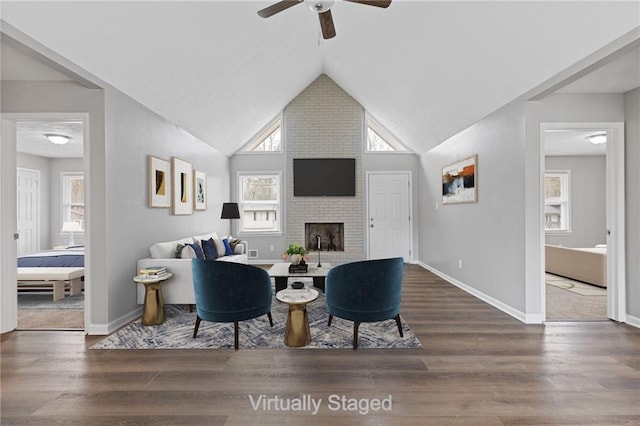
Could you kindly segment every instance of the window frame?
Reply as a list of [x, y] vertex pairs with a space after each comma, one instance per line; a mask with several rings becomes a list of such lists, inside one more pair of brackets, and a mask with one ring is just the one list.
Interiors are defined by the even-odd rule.
[[[543, 217], [545, 218], [544, 223], [544, 228], [545, 234], [554, 235], [565, 235], [572, 234], [572, 224], [571, 215], [572, 211], [571, 200], [571, 170], [545, 170], [543, 182], [543, 198], [544, 206]], [[551, 204], [555, 205], [560, 204], [561, 208], [561, 229], [548, 229], [546, 222], [546, 207]], [[546, 177], [559, 177], [561, 180], [561, 196], [558, 200], [548, 201], [546, 197]]]
[[[83, 210], [86, 216], [86, 205], [84, 200], [82, 204], [76, 203], [71, 203], [71, 180], [80, 178], [83, 183], [83, 201], [85, 198], [85, 177], [83, 172], [61, 172], [60, 175], [60, 196], [61, 203], [60, 228], [60, 234], [63, 234], [62, 230], [64, 222], [72, 221], [71, 216], [71, 209], [75, 206], [82, 206]], [[86, 220], [81, 221], [82, 231], [74, 231], [74, 234], [79, 235], [83, 235], [85, 231], [85, 224]]]
[[[265, 126], [235, 153], [244, 155], [249, 154], [258, 154], [262, 155], [281, 154], [284, 152], [284, 136], [283, 117], [281, 112]], [[254, 149], [262, 143], [263, 143], [265, 139], [279, 128], [280, 130], [280, 150], [274, 151], [255, 151]]]
[[[279, 236], [283, 235], [283, 201], [282, 192], [283, 188], [281, 171], [243, 171], [237, 173], [237, 197], [240, 214], [237, 231], [238, 236], [252, 235], [257, 236], [263, 235]], [[243, 199], [243, 179], [248, 177], [258, 178], [269, 177], [274, 177], [276, 180], [276, 192], [277, 200], [273, 201], [252, 201], [252, 203], [262, 203], [271, 205], [276, 204], [276, 229], [264, 230], [244, 229], [244, 206], [245, 202]]]
[[[383, 126], [373, 117], [369, 114], [365, 112], [364, 139], [364, 152], [368, 154], [410, 154], [414, 153], [398, 140], [399, 139]], [[370, 129], [389, 146], [394, 150], [381, 151], [373, 150], [369, 150], [369, 129]]]

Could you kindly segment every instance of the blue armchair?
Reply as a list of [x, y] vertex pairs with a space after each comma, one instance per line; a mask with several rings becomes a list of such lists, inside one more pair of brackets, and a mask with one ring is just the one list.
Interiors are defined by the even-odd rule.
[[193, 281], [197, 314], [193, 337], [196, 338], [201, 320], [216, 322], [234, 322], [234, 346], [237, 351], [239, 346], [238, 329], [238, 322], [258, 317], [267, 313], [271, 327], [274, 324], [270, 310], [272, 299], [272, 290], [270, 277], [264, 269], [244, 264], [229, 262], [193, 259], [192, 263]]
[[348, 263], [331, 268], [326, 276], [325, 290], [327, 309], [329, 313], [328, 327], [330, 326], [334, 315], [354, 322], [353, 349], [356, 350], [358, 346], [358, 327], [361, 322], [376, 322], [391, 319], [395, 319], [400, 335], [404, 338], [399, 314], [403, 277], [404, 258], [397, 258], [370, 260]]

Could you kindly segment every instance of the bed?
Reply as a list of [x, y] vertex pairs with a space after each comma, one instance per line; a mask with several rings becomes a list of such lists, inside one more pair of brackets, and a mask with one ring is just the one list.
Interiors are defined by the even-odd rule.
[[545, 245], [545, 268], [546, 272], [595, 285], [603, 288], [607, 288], [607, 268], [606, 247], [582, 248], [574, 248], [551, 245]]
[[17, 284], [19, 290], [47, 289], [52, 288], [54, 301], [64, 298], [65, 289], [69, 289], [70, 295], [80, 294], [82, 290], [82, 282], [84, 278], [84, 246], [74, 246], [63, 249], [44, 251], [19, 257], [17, 263]]

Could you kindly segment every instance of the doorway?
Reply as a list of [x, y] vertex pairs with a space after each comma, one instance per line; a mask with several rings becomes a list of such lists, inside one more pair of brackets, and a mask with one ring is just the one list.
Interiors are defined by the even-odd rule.
[[367, 176], [367, 196], [368, 201], [367, 210], [368, 248], [368, 259], [375, 259], [395, 257], [403, 257], [405, 262], [411, 262], [412, 254], [411, 187], [411, 172], [369, 172]]
[[[40, 116], [35, 114], [15, 120], [16, 160], [16, 213], [18, 234], [17, 326], [17, 330], [85, 330], [84, 275], [79, 287], [75, 279], [57, 285], [46, 276], [44, 269], [76, 267], [84, 268], [84, 167], [84, 144], [85, 124], [83, 119], [47, 114]], [[59, 141], [63, 135], [67, 138], [62, 145]], [[50, 139], [50, 135], [58, 136], [55, 142]], [[26, 277], [24, 271], [33, 269], [37, 272], [28, 272]]]
[[624, 321], [625, 316], [624, 243], [624, 144], [623, 123], [541, 123], [542, 156], [541, 161], [542, 203], [541, 236], [544, 248], [542, 259], [542, 311], [546, 320], [555, 321], [613, 320]]

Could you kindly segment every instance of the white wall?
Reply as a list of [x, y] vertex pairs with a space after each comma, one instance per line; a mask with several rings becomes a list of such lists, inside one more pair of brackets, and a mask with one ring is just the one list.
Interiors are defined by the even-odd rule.
[[[524, 239], [524, 109], [521, 104], [504, 108], [456, 135], [421, 156], [420, 195], [420, 261], [438, 273], [466, 287], [474, 293], [494, 302], [518, 317], [523, 318], [525, 306], [524, 283], [525, 248]], [[442, 167], [477, 154], [477, 175], [478, 203], [442, 205]], [[458, 268], [458, 260], [462, 261], [463, 269]]]
[[[187, 236], [203, 234], [211, 231], [228, 232], [228, 221], [219, 219], [221, 206], [229, 197], [229, 173], [228, 158], [182, 129], [158, 116], [120, 92], [109, 88], [105, 92], [106, 128], [106, 158], [107, 194], [106, 201], [107, 227], [106, 244], [108, 248], [107, 263], [107, 277], [110, 324], [117, 322], [136, 309], [136, 289], [131, 279], [136, 273], [136, 263], [138, 259], [149, 256], [148, 247], [157, 242], [172, 240]], [[207, 174], [207, 210], [195, 211], [192, 215], [178, 216], [172, 215], [170, 208], [148, 208], [148, 181], [147, 158], [149, 154], [169, 161], [173, 155], [191, 163], [194, 168]]]
[[626, 253], [627, 303], [628, 320], [640, 328], [640, 184], [640, 88], [624, 94], [625, 137], [626, 161], [625, 169], [626, 177]]
[[545, 170], [570, 170], [571, 174], [570, 191], [570, 203], [571, 233], [566, 234], [546, 233], [546, 244], [560, 245], [568, 247], [593, 247], [597, 244], [606, 244], [606, 179], [605, 175], [606, 167], [606, 156], [546, 156], [545, 161]]

